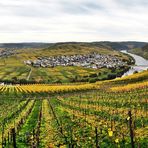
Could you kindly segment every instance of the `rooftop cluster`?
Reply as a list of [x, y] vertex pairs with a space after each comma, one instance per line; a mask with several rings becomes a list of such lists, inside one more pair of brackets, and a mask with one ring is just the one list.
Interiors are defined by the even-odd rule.
[[15, 54], [15, 50], [6, 48], [7, 49], [0, 50], [0, 57], [2, 58], [3, 57], [7, 57], [12, 55]]
[[96, 53], [90, 53], [92, 54], [84, 55], [77, 55], [65, 56], [67, 55], [52, 57], [38, 57], [37, 60], [32, 61], [30, 60], [24, 61], [24, 63], [28, 65], [32, 65], [34, 67], [44, 67], [44, 68], [48, 67], [65, 66], [81, 66], [83, 67], [96, 69], [105, 67], [108, 68], [115, 68], [119, 67], [124, 66], [127, 64], [124, 62], [119, 58], [115, 56], [108, 55], [104, 55]]

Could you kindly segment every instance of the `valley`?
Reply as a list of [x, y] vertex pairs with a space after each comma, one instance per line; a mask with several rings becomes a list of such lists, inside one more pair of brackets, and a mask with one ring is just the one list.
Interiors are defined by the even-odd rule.
[[[0, 69], [1, 67], [0, 76], [0, 81], [7, 83], [61, 83], [84, 82], [94, 82], [100, 80], [111, 79], [121, 75], [130, 68], [128, 67], [134, 63], [133, 59], [129, 56], [121, 53], [112, 49], [99, 45], [93, 45], [85, 43], [59, 43], [54, 45], [50, 45], [49, 47], [41, 48], [14, 48], [10, 48], [6, 53], [1, 51], [1, 56], [3, 52], [5, 56], [0, 58]], [[85, 59], [86, 58], [93, 53], [99, 56], [100, 60], [96, 61], [92, 61], [91, 66], [86, 59], [83, 60], [84, 63], [81, 66], [81, 63], [72, 63], [67, 65], [63, 67], [63, 63], [58, 64], [54, 61], [57, 66], [56, 67], [52, 65], [52, 60], [49, 67], [44, 61], [48, 59], [47, 58], [56, 56], [61, 58], [63, 56], [70, 57], [78, 55], [80, 60], [80, 55], [86, 55]], [[34, 60], [34, 65], [38, 65], [37, 67], [35, 66], [32, 67], [31, 64]], [[42, 65], [41, 67], [41, 61], [37, 59], [41, 57]], [[107, 58], [111, 61], [107, 63], [108, 60], [104, 58]], [[114, 65], [110, 64], [114, 62]], [[9, 54], [12, 52], [14, 54]], [[36, 62], [39, 61], [39, 63]], [[97, 67], [98, 64], [98, 69]]]
[[[147, 116], [148, 112], [147, 108], [148, 86], [148, 72], [147, 68], [135, 71], [137, 66], [142, 66], [147, 65], [147, 61], [143, 63], [143, 58], [124, 51], [124, 53], [113, 49], [100, 46], [79, 43], [75, 44], [63, 44], [59, 43], [45, 48], [18, 48], [6, 50], [1, 50], [0, 67], [1, 69], [0, 74], [1, 78], [0, 93], [0, 146], [3, 148], [11, 147], [26, 148], [32, 147], [37, 148], [47, 147], [54, 148], [58, 147], [62, 148], [71, 147], [84, 147], [104, 148], [108, 147], [112, 148], [119, 147], [139, 147], [146, 148], [148, 143], [147, 134], [148, 120]], [[46, 66], [47, 63], [56, 65]], [[121, 77], [124, 73], [128, 76]], [[33, 65], [37, 61], [38, 66]]]

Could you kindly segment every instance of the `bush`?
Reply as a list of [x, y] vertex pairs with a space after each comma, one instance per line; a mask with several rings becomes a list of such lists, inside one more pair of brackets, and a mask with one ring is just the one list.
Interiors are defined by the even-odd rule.
[[88, 76], [92, 78], [97, 77], [97, 74], [96, 73], [92, 74]]
[[134, 73], [133, 74], [139, 73], [137, 72], [139, 71], [134, 71]]
[[89, 81], [89, 83], [94, 83], [98, 80], [95, 78], [90, 78]]
[[111, 73], [109, 74], [108, 75], [108, 79], [112, 79], [116, 78], [116, 74]]

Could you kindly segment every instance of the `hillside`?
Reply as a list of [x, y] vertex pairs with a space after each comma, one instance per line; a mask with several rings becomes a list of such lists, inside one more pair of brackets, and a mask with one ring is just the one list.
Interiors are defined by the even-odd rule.
[[148, 59], [148, 44], [147, 44], [141, 48], [134, 48], [128, 51], [130, 52], [141, 56], [145, 58], [146, 59]]
[[0, 66], [1, 70], [0, 75], [0, 79], [1, 81], [10, 82], [14, 82], [18, 83], [21, 82], [25, 83], [27, 82], [31, 83], [35, 82], [56, 83], [65, 83], [77, 81], [80, 82], [86, 81], [84, 82], [106, 79], [121, 75], [124, 71], [128, 69], [128, 67], [120, 68], [119, 68], [115, 70], [105, 68], [97, 69], [88, 68], [71, 66], [63, 67], [64, 66], [59, 66], [52, 68], [33, 67], [24, 63], [24, 61], [31, 60], [36, 60], [41, 57], [45, 57], [67, 55], [67, 56], [79, 54], [82, 55], [87, 55], [94, 52], [99, 54], [106, 55], [114, 56], [118, 58], [123, 61], [128, 61], [126, 62], [130, 64], [132, 59], [127, 55], [121, 53], [110, 48], [106, 48], [102, 45], [94, 45], [87, 43], [58, 43], [42, 48], [14, 48], [16, 49], [9, 48], [3, 49], [2, 55], [3, 55], [0, 59]]
[[18, 147], [61, 147], [65, 148], [68, 147], [109, 147], [125, 147], [129, 148], [132, 146], [136, 147], [138, 145], [139, 147], [146, 148], [147, 142], [148, 142], [147, 135], [148, 122], [147, 111], [148, 83], [148, 71], [144, 71], [124, 78], [120, 78], [112, 80], [102, 81], [91, 84], [84, 84], [52, 85], [39, 84], [23, 85], [10, 85], [0, 86], [0, 136], [0, 146], [5, 145], [5, 147], [14, 147], [14, 145]]
[[35, 43], [0, 43], [0, 48], [15, 48], [19, 49], [28, 48], [45, 48], [50, 46], [54, 46], [66, 44], [83, 45], [90, 46], [88, 47], [94, 46], [106, 48], [110, 48], [116, 50], [125, 50], [135, 48], [140, 48], [144, 46], [145, 44], [146, 46], [146, 42], [138, 42], [134, 41], [120, 42], [116, 42], [104, 41], [101, 41], [97, 42], [69, 42], [53, 43], [37, 43], [39, 42]]
[[144, 46], [145, 44], [146, 46], [146, 42], [136, 42], [132, 41], [122, 42], [113, 42], [106, 41], [102, 42], [95, 42], [91, 44], [98, 45], [104, 45], [102, 46], [106, 47], [116, 50], [129, 50], [135, 48], [140, 48]]
[[51, 43], [0, 43], [0, 48], [14, 48], [18, 49], [29, 48], [40, 48], [47, 47], [51, 45]]
[[148, 44], [147, 44], [142, 48], [144, 52], [148, 52]]

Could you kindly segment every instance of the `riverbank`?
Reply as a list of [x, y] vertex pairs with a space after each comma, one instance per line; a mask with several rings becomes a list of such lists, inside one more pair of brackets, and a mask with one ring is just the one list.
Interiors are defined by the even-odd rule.
[[148, 45], [147, 43], [144, 47], [140, 48], [136, 48], [128, 50], [129, 53], [132, 53], [140, 56], [146, 59], [147, 61], [148, 59]]
[[128, 50], [122, 50], [121, 52], [129, 55], [134, 58], [135, 62], [135, 65], [131, 66], [131, 68], [121, 76], [123, 77], [129, 75], [130, 75], [136, 72], [140, 72], [144, 70], [147, 70], [148, 68], [148, 60], [147, 60], [142, 57], [135, 54], [133, 54], [126, 51]]

